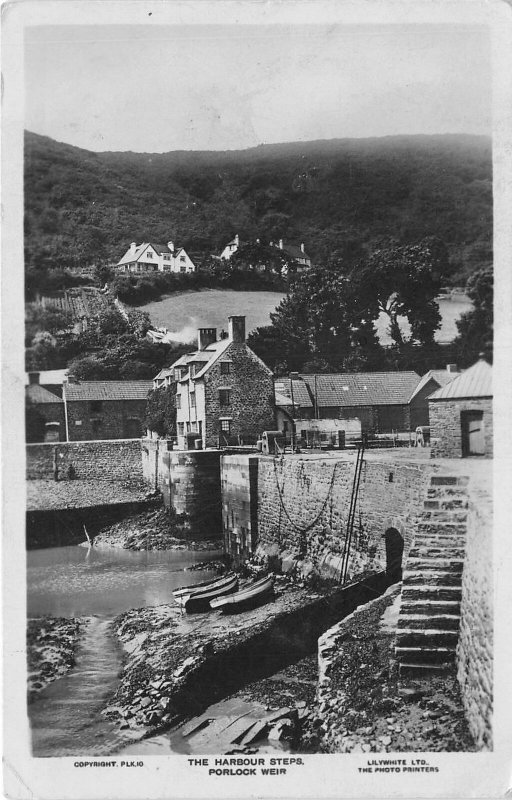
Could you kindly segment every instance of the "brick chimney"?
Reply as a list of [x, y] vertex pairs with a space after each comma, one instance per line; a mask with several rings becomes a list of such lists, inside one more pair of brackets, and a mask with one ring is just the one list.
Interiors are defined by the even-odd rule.
[[199, 328], [198, 331], [198, 350], [204, 350], [210, 345], [217, 341], [217, 332], [216, 328]]
[[458, 365], [454, 363], [450, 363], [446, 365], [446, 369], [448, 373], [457, 373], [459, 372]]
[[237, 343], [241, 343], [245, 342], [245, 316], [228, 316], [228, 325], [229, 337], [233, 342]]
[[167, 244], [168, 247], [171, 253], [174, 253], [174, 243], [173, 241], [169, 241]]
[[35, 385], [39, 384], [40, 378], [40, 374], [38, 371], [28, 372], [29, 384], [30, 385]]
[[135, 253], [137, 246], [135, 242], [132, 242], [130, 245], [130, 253], [133, 254]]

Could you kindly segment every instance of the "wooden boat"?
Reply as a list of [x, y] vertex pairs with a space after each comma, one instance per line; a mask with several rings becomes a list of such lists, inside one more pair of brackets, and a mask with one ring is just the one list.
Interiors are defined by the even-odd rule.
[[179, 587], [172, 591], [173, 597], [177, 600], [186, 595], [191, 595], [197, 591], [201, 591], [209, 587], [224, 583], [226, 580], [231, 579], [234, 573], [230, 572], [213, 579], [209, 578], [208, 580], [193, 584]]
[[233, 574], [222, 582], [220, 581], [199, 590], [183, 596], [178, 600], [187, 613], [206, 611], [210, 611], [210, 601], [228, 594], [235, 592], [238, 588], [238, 576]]
[[210, 606], [213, 610], [218, 609], [225, 613], [229, 613], [248, 609], [257, 604], [272, 594], [274, 578], [270, 575], [259, 580], [239, 591], [226, 597], [220, 597], [210, 600]]

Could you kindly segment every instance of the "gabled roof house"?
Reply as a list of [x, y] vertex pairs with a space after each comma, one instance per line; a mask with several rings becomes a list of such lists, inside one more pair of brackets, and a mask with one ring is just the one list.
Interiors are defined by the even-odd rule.
[[264, 430], [274, 429], [274, 398], [273, 379], [271, 371], [245, 343], [245, 316], [230, 316], [228, 322], [228, 335], [218, 340], [216, 328], [202, 328], [198, 330], [198, 348], [195, 352], [181, 356], [171, 367], [172, 375], [163, 369], [154, 380], [154, 386], [168, 385], [172, 380], [176, 380], [176, 417], [179, 449], [187, 449], [198, 445], [203, 448], [254, 443]]
[[116, 269], [121, 272], [134, 273], [168, 272], [181, 273], [195, 272], [196, 268], [194, 263], [183, 247], [176, 247], [172, 240], [165, 245], [148, 242], [138, 245], [133, 241], [129, 248], [117, 264]]

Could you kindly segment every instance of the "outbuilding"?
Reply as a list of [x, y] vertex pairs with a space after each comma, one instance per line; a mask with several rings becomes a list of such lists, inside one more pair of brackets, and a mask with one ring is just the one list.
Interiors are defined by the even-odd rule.
[[492, 368], [484, 359], [480, 360], [452, 381], [435, 392], [428, 398], [431, 440], [432, 444], [431, 457], [457, 458], [464, 457], [482, 457], [493, 458], [493, 437]]

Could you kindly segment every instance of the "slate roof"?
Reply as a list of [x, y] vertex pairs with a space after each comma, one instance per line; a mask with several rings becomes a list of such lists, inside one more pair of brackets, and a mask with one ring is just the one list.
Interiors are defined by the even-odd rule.
[[455, 372], [451, 372], [447, 370], [429, 370], [422, 378], [410, 397], [410, 402], [419, 393], [428, 382], [432, 379], [437, 383], [439, 387], [443, 387], [458, 377], [462, 373]]
[[64, 384], [64, 392], [65, 398], [68, 402], [79, 401], [88, 401], [103, 400], [107, 401], [130, 400], [146, 400], [149, 391], [153, 389], [153, 381], [142, 380], [138, 381], [88, 381]]
[[427, 399], [430, 401], [437, 401], [467, 398], [488, 397], [493, 397], [492, 380], [492, 368], [485, 360], [481, 359], [464, 372], [459, 375], [447, 385], [439, 389]]
[[[420, 376], [416, 372], [410, 371], [393, 372], [355, 373], [331, 374], [320, 374], [316, 376], [317, 407], [388, 405], [407, 405], [410, 397], [420, 380]], [[315, 391], [315, 375], [301, 375], [302, 379], [308, 384], [312, 397]]]
[[[307, 385], [302, 379], [294, 380], [293, 381], [293, 404], [305, 408], [313, 408], [313, 403]], [[283, 378], [275, 380], [276, 404], [279, 405], [292, 406], [291, 378]], [[283, 397], [287, 401], [283, 403], [277, 399]]]
[[283, 250], [294, 259], [307, 259], [311, 260], [309, 255], [305, 252], [303, 252], [300, 246], [292, 243], [288, 244], [283, 242]]
[[38, 384], [32, 384], [25, 387], [26, 392], [26, 396], [33, 404], [39, 404], [62, 403], [62, 401], [59, 397]]

